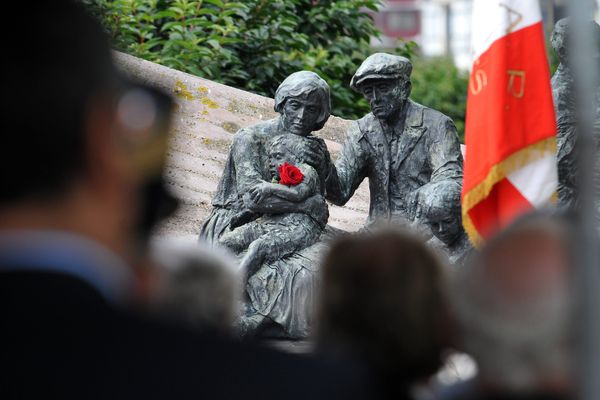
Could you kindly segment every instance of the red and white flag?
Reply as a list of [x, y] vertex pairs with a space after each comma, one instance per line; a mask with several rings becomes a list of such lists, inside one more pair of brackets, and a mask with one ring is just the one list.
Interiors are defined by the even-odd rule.
[[542, 21], [538, 0], [475, 0], [473, 6], [473, 41], [474, 61], [469, 83], [466, 120], [466, 147], [462, 201], [463, 224], [473, 243], [477, 245], [504, 227], [521, 214], [555, 202], [557, 185], [556, 148], [556, 126]]

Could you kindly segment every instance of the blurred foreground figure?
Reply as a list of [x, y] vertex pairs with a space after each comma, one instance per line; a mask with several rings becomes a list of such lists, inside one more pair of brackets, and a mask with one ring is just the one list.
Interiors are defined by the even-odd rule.
[[442, 352], [451, 333], [448, 328], [443, 291], [443, 271], [433, 253], [418, 239], [401, 232], [381, 231], [342, 239], [335, 244], [325, 259], [323, 269], [322, 303], [318, 323], [318, 340], [321, 350], [335, 357], [361, 364], [369, 370], [372, 385], [377, 389], [372, 398], [393, 399], [410, 399], [414, 385], [425, 382], [442, 364]]
[[567, 223], [558, 217], [542, 215], [531, 215], [517, 222], [503, 233], [490, 241], [465, 269], [457, 271], [452, 287], [452, 303], [462, 328], [464, 349], [475, 358], [479, 368], [479, 376], [476, 381], [450, 389], [444, 399], [571, 399], [571, 365], [573, 352], [569, 327], [572, 310], [572, 299], [569, 290], [571, 273], [569, 237]]
[[164, 317], [176, 320], [182, 320], [194, 327], [201, 329], [207, 328], [216, 330], [226, 334], [231, 334], [238, 317], [237, 312], [238, 302], [241, 298], [241, 275], [237, 272], [235, 260], [213, 248], [195, 242], [189, 243], [174, 239], [166, 239], [155, 242], [152, 247], [152, 260], [159, 265], [157, 289], [151, 301], [153, 310]]
[[290, 399], [353, 398], [343, 388], [360, 397], [359, 380], [330, 366], [234, 342], [220, 337], [150, 320], [126, 310], [136, 284], [136, 271], [127, 265], [139, 265], [146, 256], [145, 243], [154, 221], [171, 210], [160, 181], [166, 152], [167, 123], [171, 100], [149, 88], [132, 84], [118, 77], [100, 26], [84, 12], [78, 2], [60, 0], [39, 3], [27, 11], [28, 27], [19, 37], [7, 42], [5, 97], [0, 148], [5, 152], [0, 161], [0, 363], [0, 399], [56, 398], [65, 399], [200, 399]]

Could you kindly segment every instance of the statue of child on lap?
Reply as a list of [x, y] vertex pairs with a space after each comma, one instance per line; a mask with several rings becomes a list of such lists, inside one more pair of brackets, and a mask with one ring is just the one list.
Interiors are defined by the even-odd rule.
[[[286, 257], [315, 243], [319, 238], [327, 222], [329, 210], [324, 202], [318, 213], [309, 215], [301, 212], [293, 212], [278, 214], [256, 214], [248, 208], [232, 218], [237, 221], [252, 220], [224, 234], [220, 237], [219, 242], [237, 253], [247, 251], [241, 262], [240, 268], [247, 277], [265, 262], [271, 262]], [[272, 195], [288, 201], [299, 202], [317, 194], [323, 195], [324, 182], [322, 182], [314, 168], [304, 162], [299, 155], [309, 140], [322, 140], [310, 135], [306, 137], [293, 134], [275, 136], [270, 145], [270, 169], [273, 182], [263, 182], [250, 189], [243, 197], [244, 204], [250, 206], [257, 204], [263, 195]]]

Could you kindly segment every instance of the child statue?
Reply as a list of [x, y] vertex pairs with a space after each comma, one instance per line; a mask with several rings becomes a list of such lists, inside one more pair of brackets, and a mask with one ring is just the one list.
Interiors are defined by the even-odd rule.
[[434, 237], [427, 242], [434, 248], [441, 248], [447, 255], [452, 266], [462, 266], [473, 249], [470, 241], [462, 225], [460, 195], [461, 187], [453, 181], [444, 181], [437, 183], [430, 183], [420, 188], [418, 192], [416, 219], [428, 227]]
[[[257, 214], [247, 209], [232, 218], [232, 230], [223, 234], [219, 240], [221, 244], [239, 254], [247, 250], [241, 261], [240, 268], [248, 278], [264, 262], [271, 262], [285, 257], [316, 243], [325, 227], [328, 217], [328, 206], [324, 202], [321, 211], [311, 215], [301, 212], [293, 212], [278, 214]], [[272, 139], [268, 150], [272, 183], [263, 182], [250, 189], [243, 197], [244, 203], [248, 206], [258, 201], [259, 196], [271, 195], [293, 202], [300, 202], [316, 194], [323, 195], [324, 185], [316, 170], [304, 162], [299, 155], [303, 154], [303, 147], [307, 146], [307, 141], [319, 140], [325, 146], [324, 141], [312, 135], [304, 136], [293, 134], [283, 134]]]

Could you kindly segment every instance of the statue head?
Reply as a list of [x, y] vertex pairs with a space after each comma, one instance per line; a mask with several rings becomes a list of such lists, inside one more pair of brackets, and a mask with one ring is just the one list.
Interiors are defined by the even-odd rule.
[[556, 22], [554, 29], [551, 36], [551, 44], [554, 50], [558, 56], [561, 63], [567, 65], [567, 50], [568, 42], [567, 33], [569, 29], [569, 18], [563, 18]]
[[405, 57], [383, 53], [375, 53], [367, 58], [358, 69], [352, 79], [350, 85], [353, 89], [362, 93], [370, 104], [371, 110], [376, 117], [383, 120], [388, 120], [392, 119], [397, 115], [404, 105], [410, 94], [412, 88], [410, 78], [412, 70], [412, 63]]
[[330, 91], [328, 84], [314, 72], [306, 71], [299, 71], [288, 76], [280, 85], [275, 94], [275, 104], [274, 108], [276, 112], [280, 113], [286, 131], [303, 136], [309, 135], [312, 131], [320, 130], [324, 126], [330, 115], [331, 108]]
[[430, 183], [423, 186], [419, 191], [418, 206], [420, 210], [416, 213], [420, 219], [429, 226], [433, 234], [444, 243], [449, 246], [453, 244], [461, 235], [463, 231], [461, 215], [461, 204], [460, 200], [461, 188], [455, 181], [443, 181], [442, 182]]
[[[569, 65], [568, 55], [569, 56], [568, 48], [570, 47], [570, 32], [572, 29], [572, 19], [568, 17], [558, 20], [551, 35], [551, 43], [554, 50], [558, 56], [560, 61], [564, 65]], [[600, 60], [600, 26], [594, 21], [589, 21], [588, 28], [594, 36], [594, 40], [597, 50], [593, 56], [596, 60]]]
[[278, 135], [271, 140], [268, 151], [269, 159], [269, 171], [273, 179], [279, 176], [278, 167], [285, 162], [295, 165], [301, 163], [300, 156], [298, 155], [302, 154], [303, 149], [301, 148], [302, 144], [292, 135], [283, 134], [285, 135]]

